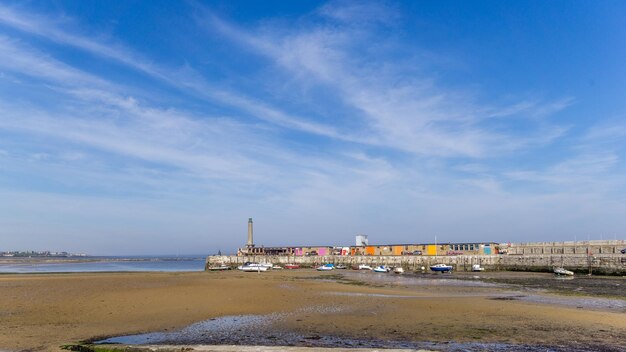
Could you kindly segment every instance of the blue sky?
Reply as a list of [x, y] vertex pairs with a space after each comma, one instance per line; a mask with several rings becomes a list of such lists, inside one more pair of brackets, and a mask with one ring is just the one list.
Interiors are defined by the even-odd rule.
[[625, 238], [626, 215], [626, 44], [625, 3], [620, 1], [478, 1], [371, 1], [160, 2], [152, 1], [7, 1], [0, 3], [0, 249], [47, 249], [106, 254], [148, 254], [229, 252], [246, 241], [247, 217], [254, 217], [258, 245], [352, 244], [356, 233], [367, 233], [373, 243], [468, 241], [520, 242]]

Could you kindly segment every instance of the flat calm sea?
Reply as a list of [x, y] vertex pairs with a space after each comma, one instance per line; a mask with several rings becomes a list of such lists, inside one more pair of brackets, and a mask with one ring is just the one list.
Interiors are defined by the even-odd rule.
[[205, 259], [198, 256], [196, 257], [184, 257], [180, 258], [164, 257], [88, 257], [76, 262], [76, 258], [68, 259], [59, 259], [52, 262], [47, 260], [25, 259], [23, 261], [11, 263], [0, 263], [0, 273], [48, 273], [95, 272], [173, 272], [200, 271], [204, 270]]

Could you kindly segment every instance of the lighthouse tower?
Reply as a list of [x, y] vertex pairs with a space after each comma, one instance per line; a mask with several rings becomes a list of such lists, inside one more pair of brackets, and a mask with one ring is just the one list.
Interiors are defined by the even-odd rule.
[[253, 238], [253, 222], [252, 218], [249, 218], [248, 223], [248, 237], [246, 246], [249, 250], [250, 249], [254, 247]]

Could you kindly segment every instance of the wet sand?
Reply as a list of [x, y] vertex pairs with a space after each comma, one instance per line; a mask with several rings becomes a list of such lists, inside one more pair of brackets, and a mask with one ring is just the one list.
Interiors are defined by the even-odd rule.
[[[287, 332], [307, 337], [312, 341], [328, 336], [347, 340], [352, 339], [386, 341], [509, 343], [515, 344], [574, 347], [586, 346], [593, 350], [624, 350], [621, 344], [626, 333], [626, 313], [623, 308], [565, 305], [527, 301], [517, 298], [529, 293], [514, 287], [490, 284], [464, 285], [452, 280], [453, 284], [412, 284], [412, 279], [377, 280], [373, 273], [322, 274], [312, 271], [298, 270], [258, 274], [237, 272], [197, 273], [117, 273], [18, 275], [0, 275], [0, 350], [58, 350], [60, 345], [105, 337], [157, 331], [173, 331], [206, 319], [236, 315], [257, 315], [284, 313], [283, 317], [271, 324], [273, 331]], [[545, 302], [558, 302], [558, 296], [539, 293], [553, 299]], [[616, 279], [615, 283], [623, 285], [625, 279]]]

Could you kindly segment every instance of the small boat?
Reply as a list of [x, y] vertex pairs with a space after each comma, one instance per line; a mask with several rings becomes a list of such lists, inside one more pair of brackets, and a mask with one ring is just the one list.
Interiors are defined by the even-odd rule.
[[574, 272], [567, 270], [566, 269], [562, 267], [559, 267], [554, 269], [554, 274], [558, 276], [573, 276], [574, 274]]
[[388, 273], [390, 270], [390, 268], [385, 265], [380, 265], [373, 269], [374, 272], [381, 273]]
[[334, 264], [329, 263], [322, 266], [316, 268], [316, 270], [321, 271], [329, 271], [334, 269]]
[[338, 264], [340, 265], [336, 265], [335, 268], [336, 269], [347, 269], [347, 266], [342, 264]]
[[300, 266], [297, 264], [287, 264], [283, 267], [286, 269], [298, 269]]
[[219, 264], [221, 265], [209, 267], [208, 270], [211, 271], [220, 271], [231, 270], [231, 267], [227, 266], [223, 264]]
[[401, 267], [395, 267], [393, 271], [396, 274], [400, 274], [404, 273], [404, 269]]
[[278, 265], [273, 265], [272, 268], [274, 270], [281, 270], [284, 268]]
[[264, 272], [271, 268], [271, 265], [269, 268], [267, 265], [256, 263], [246, 263], [243, 265], [238, 267], [237, 269], [241, 271], [248, 272]]
[[475, 272], [480, 272], [486, 270], [483, 268], [478, 264], [474, 264], [472, 267], [472, 271]]
[[431, 270], [437, 272], [451, 272], [453, 269], [453, 267], [449, 265], [443, 264], [436, 264], [436, 265], [429, 266]]
[[373, 269], [369, 266], [365, 264], [361, 264], [358, 266], [358, 270], [371, 270]]

